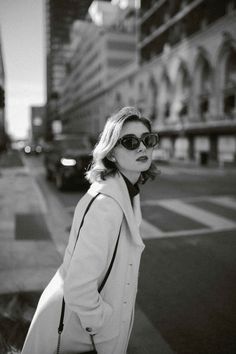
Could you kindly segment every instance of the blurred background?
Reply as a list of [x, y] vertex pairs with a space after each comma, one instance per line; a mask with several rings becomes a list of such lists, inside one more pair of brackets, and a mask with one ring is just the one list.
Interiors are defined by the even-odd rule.
[[155, 180], [141, 189], [143, 220], [142, 231], [146, 247], [140, 273], [140, 287], [138, 295], [135, 325], [128, 354], [174, 354], [236, 354], [236, 187], [236, 0], [113, 0], [109, 1], [75, 0], [0, 0], [0, 250], [0, 345], [7, 354], [14, 348], [19, 350], [40, 294], [61, 261], [69, 233], [74, 207], [88, 187], [83, 175], [91, 159], [91, 151], [109, 115], [125, 106], [135, 106], [152, 121], [153, 130], [158, 132], [160, 141], [152, 156], [161, 172]]
[[60, 133], [85, 132], [96, 139], [110, 113], [125, 105], [136, 106], [153, 121], [154, 129], [158, 131], [161, 138], [160, 145], [171, 158], [195, 161], [202, 164], [235, 164], [235, 22], [235, 1], [229, 1], [140, 1], [135, 0], [91, 1], [37, 1], [23, 0], [15, 2], [1, 0], [1, 69], [0, 73], [1, 99], [1, 145], [3, 150], [8, 134], [14, 142], [19, 137], [26, 139], [31, 143], [44, 143]]

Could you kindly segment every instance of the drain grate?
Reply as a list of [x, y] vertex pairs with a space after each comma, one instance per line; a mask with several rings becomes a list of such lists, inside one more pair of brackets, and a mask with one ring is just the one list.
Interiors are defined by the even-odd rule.
[[16, 214], [15, 217], [15, 239], [20, 240], [47, 240], [51, 238], [51, 236], [46, 224], [44, 217], [42, 214]]

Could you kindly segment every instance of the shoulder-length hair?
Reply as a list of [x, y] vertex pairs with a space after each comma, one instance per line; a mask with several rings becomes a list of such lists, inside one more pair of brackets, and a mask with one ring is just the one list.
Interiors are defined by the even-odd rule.
[[[89, 182], [92, 183], [95, 181], [99, 181], [104, 180], [109, 176], [115, 175], [118, 171], [117, 165], [108, 158], [120, 137], [120, 133], [124, 124], [125, 123], [133, 121], [140, 122], [144, 124], [151, 133], [151, 125], [150, 121], [146, 118], [142, 117], [140, 112], [134, 107], [124, 107], [108, 119], [96, 145], [93, 151], [93, 159], [88, 171], [86, 173], [86, 177]], [[158, 171], [154, 163], [153, 162], [147, 171], [142, 171], [138, 182], [144, 184], [149, 178], [154, 179]]]

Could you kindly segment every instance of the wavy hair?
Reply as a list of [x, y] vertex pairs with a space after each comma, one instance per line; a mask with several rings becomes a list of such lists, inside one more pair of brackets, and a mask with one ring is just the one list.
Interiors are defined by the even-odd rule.
[[[88, 171], [86, 173], [86, 178], [91, 184], [95, 181], [99, 181], [104, 180], [109, 176], [115, 175], [118, 171], [116, 164], [108, 159], [108, 158], [120, 137], [120, 133], [124, 124], [128, 122], [135, 121], [143, 123], [151, 133], [151, 125], [150, 121], [146, 118], [142, 117], [140, 112], [134, 107], [125, 107], [115, 113], [108, 119], [96, 145], [93, 151], [93, 159]], [[144, 184], [149, 178], [154, 179], [158, 171], [154, 163], [151, 164], [150, 168], [146, 171], [141, 172], [140, 177], [138, 182]]]

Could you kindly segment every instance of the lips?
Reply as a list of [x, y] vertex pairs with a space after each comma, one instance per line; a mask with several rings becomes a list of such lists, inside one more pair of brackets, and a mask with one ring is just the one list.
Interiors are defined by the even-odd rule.
[[140, 156], [140, 157], [135, 160], [138, 161], [145, 162], [149, 159], [148, 158], [147, 156]]

